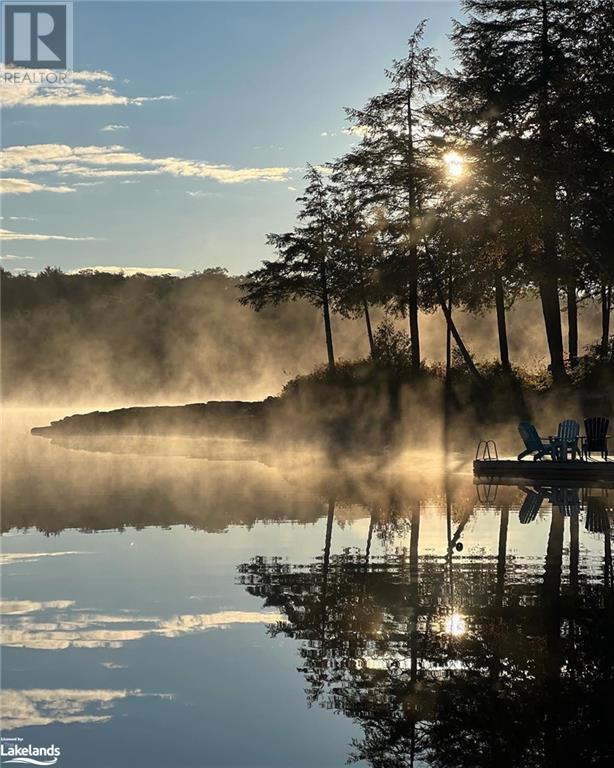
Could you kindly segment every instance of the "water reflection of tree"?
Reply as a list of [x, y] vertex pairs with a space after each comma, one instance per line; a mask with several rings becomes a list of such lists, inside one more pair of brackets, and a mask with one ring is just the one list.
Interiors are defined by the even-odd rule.
[[[614, 628], [610, 580], [602, 584], [580, 569], [578, 518], [570, 518], [569, 579], [562, 583], [564, 517], [555, 510], [552, 515], [545, 562], [519, 564], [507, 555], [508, 508], [501, 509], [497, 557], [457, 555], [455, 548], [470, 512], [450, 513], [447, 549], [442, 556], [418, 556], [420, 513], [418, 505], [406, 511], [410, 545], [377, 558], [370, 556], [370, 542], [379, 523], [372, 516], [365, 552], [352, 550], [331, 554], [334, 503], [330, 501], [323, 556], [316, 562], [300, 566], [260, 557], [242, 566], [240, 579], [249, 592], [285, 613], [286, 620], [271, 628], [271, 635], [283, 633], [300, 641], [300, 655], [308, 700], [357, 720], [364, 734], [351, 745], [350, 761], [364, 760], [375, 768], [411, 767], [418, 757], [437, 768], [499, 766], [609, 765], [614, 757], [614, 737], [608, 721], [611, 694]], [[466, 621], [466, 631], [454, 625], [454, 621]]]

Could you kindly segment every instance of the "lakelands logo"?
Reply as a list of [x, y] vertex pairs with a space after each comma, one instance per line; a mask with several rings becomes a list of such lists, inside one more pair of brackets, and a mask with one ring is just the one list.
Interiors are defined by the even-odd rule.
[[72, 2], [48, 2], [35, 4], [21, 0], [3, 3], [3, 33], [2, 37], [3, 53], [3, 62], [6, 67], [17, 68], [55, 70], [72, 69]]
[[55, 765], [61, 755], [61, 749], [53, 744], [45, 747], [34, 746], [30, 744], [22, 745], [23, 739], [19, 738], [12, 739], [6, 738], [2, 738], [0, 745], [0, 762], [3, 764], [15, 764], [39, 766], [48, 766]]

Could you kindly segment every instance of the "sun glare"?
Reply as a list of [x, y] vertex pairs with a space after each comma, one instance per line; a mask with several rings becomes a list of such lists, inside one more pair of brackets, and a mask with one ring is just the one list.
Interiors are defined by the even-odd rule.
[[457, 151], [451, 151], [446, 153], [443, 157], [446, 169], [446, 172], [449, 177], [453, 179], [458, 179], [464, 174], [465, 170], [463, 157]]
[[450, 635], [459, 637], [464, 634], [466, 630], [466, 623], [464, 617], [458, 613], [453, 613], [445, 620], [445, 632]]

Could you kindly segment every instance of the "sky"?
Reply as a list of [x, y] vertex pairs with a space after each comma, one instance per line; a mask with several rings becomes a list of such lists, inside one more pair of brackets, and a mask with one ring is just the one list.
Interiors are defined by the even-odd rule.
[[0, 81], [2, 182], [1, 209], [2, 248], [0, 262], [5, 269], [37, 271], [50, 264], [66, 271], [98, 267], [183, 274], [219, 265], [241, 275], [273, 255], [265, 241], [266, 233], [284, 231], [293, 226], [306, 163], [321, 164], [342, 155], [357, 138], [346, 133], [344, 106], [359, 107], [386, 86], [385, 67], [404, 54], [407, 39], [420, 19], [429, 18], [425, 41], [437, 49], [443, 66], [449, 65], [451, 19], [461, 16], [457, 2], [250, 2], [74, 2], [74, 73], [71, 85], [42, 87]]

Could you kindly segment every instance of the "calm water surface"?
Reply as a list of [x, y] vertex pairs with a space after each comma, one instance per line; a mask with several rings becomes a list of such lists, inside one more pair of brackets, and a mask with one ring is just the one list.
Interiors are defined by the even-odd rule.
[[336, 768], [350, 761], [361, 767], [612, 765], [614, 740], [611, 724], [614, 644], [610, 536], [613, 491], [605, 489], [475, 488], [470, 473], [432, 474], [411, 457], [392, 472], [371, 466], [340, 469], [307, 456], [273, 457], [237, 446], [200, 441], [76, 440], [59, 444], [29, 435], [30, 426], [44, 424], [60, 414], [11, 411], [4, 414], [4, 482], [2, 503], [2, 634], [3, 737], [42, 747], [54, 744], [62, 750], [57, 766], [124, 768], [137, 766]]

